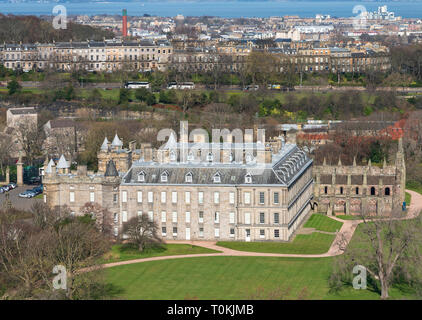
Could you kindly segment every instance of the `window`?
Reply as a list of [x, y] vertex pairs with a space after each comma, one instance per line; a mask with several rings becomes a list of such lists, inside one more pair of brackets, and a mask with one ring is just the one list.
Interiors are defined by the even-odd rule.
[[260, 204], [264, 204], [265, 202], [265, 194], [264, 192], [260, 192], [259, 195], [259, 202]]
[[214, 204], [219, 204], [219, 192], [214, 192]]
[[235, 216], [234, 212], [230, 212], [229, 215], [229, 222], [230, 224], [234, 224], [235, 222]]
[[219, 223], [219, 212], [215, 212], [214, 217], [214, 221], [215, 223]]
[[118, 202], [118, 194], [113, 194], [113, 202], [116, 203]]
[[153, 193], [154, 192], [150, 191], [148, 193], [148, 203], [153, 203]]
[[251, 196], [250, 192], [245, 192], [244, 195], [244, 203], [246, 204], [250, 204], [251, 202]]
[[274, 223], [277, 223], [278, 225], [279, 221], [279, 213], [274, 213]]
[[187, 160], [189, 161], [193, 161], [194, 160], [194, 156], [192, 152], [189, 152], [187, 156]]
[[149, 221], [153, 221], [153, 211], [148, 211], [148, 215]]
[[192, 172], [191, 174], [190, 172], [186, 174], [185, 178], [185, 182], [190, 183], [192, 182]]
[[161, 174], [161, 182], [167, 182], [168, 180], [168, 174], [169, 173], [165, 172]]
[[172, 150], [170, 153], [170, 160], [172, 161], [176, 161], [176, 153]]
[[95, 200], [95, 193], [94, 192], [90, 192], [90, 202], [94, 202]]
[[235, 235], [235, 229], [234, 228], [230, 228], [230, 237], [234, 237]]
[[201, 191], [199, 192], [198, 193], [198, 202], [199, 204], [203, 204], [204, 197], [204, 193]]
[[355, 191], [356, 195], [359, 195], [359, 187], [356, 187]]
[[221, 181], [221, 177], [219, 173], [216, 173], [213, 178], [214, 183], [220, 183]]
[[250, 220], [250, 213], [245, 213], [245, 224], [250, 224], [251, 223]]
[[173, 212], [172, 215], [172, 221], [173, 223], [177, 223], [177, 212]]
[[328, 192], [328, 188], [326, 185], [324, 188], [324, 193], [327, 194]]
[[264, 229], [260, 229], [260, 236], [261, 240], [263, 238], [265, 238], [265, 230]]
[[279, 204], [279, 193], [278, 192], [274, 192], [274, 204]]
[[166, 234], [166, 227], [162, 227], [162, 236], [164, 236], [165, 238]]
[[265, 223], [265, 213], [261, 212], [259, 218], [260, 225], [261, 224]]
[[177, 236], [177, 227], [173, 227], [173, 236]]
[[172, 203], [177, 203], [177, 192], [172, 192]]
[[385, 189], [385, 195], [388, 196], [390, 195], [390, 188], [388, 187], [386, 188]]
[[341, 188], [340, 186], [340, 194], [343, 194], [343, 190], [344, 191], [342, 186]]
[[199, 223], [203, 223], [204, 217], [204, 212], [203, 211], [199, 211]]
[[137, 213], [139, 218], [140, 217], [141, 217], [143, 213], [142, 211], [138, 211]]
[[199, 237], [204, 237], [204, 228], [199, 228]]
[[215, 228], [215, 237], [218, 238], [219, 236], [219, 228]]
[[190, 212], [186, 212], [185, 215], [185, 221], [186, 223], [190, 223]]
[[371, 187], [370, 191], [371, 195], [375, 195], [375, 187]]
[[213, 160], [213, 155], [211, 152], [207, 154], [207, 161], [212, 162]]
[[125, 203], [127, 202], [127, 191], [122, 191], [122, 202]]
[[276, 229], [274, 231], [274, 238], [279, 238], [279, 231], [280, 230]]
[[122, 214], [122, 222], [127, 222], [128, 216], [127, 215], [127, 211], [123, 211]]
[[114, 230], [114, 236], [116, 236], [117, 238], [118, 234], [118, 227], [115, 227]]
[[165, 210], [164, 212], [163, 210], [161, 213], [161, 222], [165, 223], [167, 219], [166, 214]]
[[168, 194], [164, 191], [162, 191], [161, 194], [161, 203], [166, 203], [166, 194]]
[[191, 195], [189, 191], [186, 191], [185, 194], [185, 202], [186, 204], [190, 204], [190, 195]]
[[145, 174], [146, 173], [142, 172], [138, 174], [138, 182], [144, 182], [145, 180]]
[[114, 213], [114, 223], [118, 223], [118, 213]]
[[234, 192], [230, 192], [229, 195], [229, 202], [230, 204], [234, 204], [235, 202], [235, 194]]
[[248, 173], [245, 177], [245, 183], [252, 183], [252, 178], [250, 174]]
[[71, 202], [75, 202], [75, 194], [72, 190], [69, 194], [69, 201]]

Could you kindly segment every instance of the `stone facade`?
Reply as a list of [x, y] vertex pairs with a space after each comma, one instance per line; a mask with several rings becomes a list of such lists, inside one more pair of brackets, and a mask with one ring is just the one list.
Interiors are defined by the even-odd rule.
[[327, 214], [349, 214], [354, 215], [363, 214], [387, 214], [396, 209], [400, 209], [405, 199], [405, 183], [406, 171], [401, 138], [399, 139], [399, 147], [394, 164], [388, 164], [385, 160], [382, 167], [372, 166], [370, 160], [367, 166], [358, 166], [355, 161], [352, 166], [342, 165], [341, 161], [336, 165], [326, 165], [325, 160], [323, 166], [314, 166], [313, 173], [315, 181], [314, 187], [315, 203], [314, 210], [321, 212], [327, 212]]
[[[116, 236], [120, 234], [123, 223], [131, 218], [141, 214], [146, 214], [157, 223], [164, 239], [193, 240], [284, 241], [288, 241], [310, 210], [313, 186], [312, 171], [312, 160], [294, 144], [284, 143], [281, 138], [274, 139], [262, 146], [258, 143], [249, 145], [251, 150], [235, 143], [229, 143], [230, 149], [241, 153], [241, 160], [230, 155], [226, 144], [220, 144], [221, 161], [214, 158], [215, 153], [204, 151], [203, 146], [193, 154], [189, 152], [187, 159], [181, 160], [185, 137], [178, 144], [171, 136], [165, 147], [159, 150], [137, 149], [133, 144], [131, 149], [123, 149], [123, 142], [116, 136], [111, 144], [106, 139], [99, 154], [99, 171], [95, 174], [86, 171], [86, 167], [80, 166], [77, 172], [69, 172], [68, 168], [55, 166], [54, 162], [46, 163], [44, 180], [45, 196], [44, 201], [51, 206], [68, 206], [73, 213], [78, 214], [87, 201], [98, 203], [112, 214], [114, 223], [113, 229]], [[127, 163], [122, 165], [122, 159], [126, 159]], [[134, 160], [133, 154], [137, 154], [138, 159]], [[205, 161], [200, 157], [207, 157]]]

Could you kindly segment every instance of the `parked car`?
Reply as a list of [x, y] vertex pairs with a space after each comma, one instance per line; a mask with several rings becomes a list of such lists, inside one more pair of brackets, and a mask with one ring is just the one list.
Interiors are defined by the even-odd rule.
[[37, 194], [35, 195], [41, 194], [43, 192], [43, 188], [42, 186], [39, 186], [35, 187], [31, 190]]
[[10, 183], [9, 183], [8, 187], [9, 185], [11, 189], [13, 189], [17, 188], [17, 184], [13, 182], [12, 182]]
[[0, 187], [0, 194], [4, 193], [7, 191], [2, 187]]
[[30, 192], [27, 190], [25, 191], [21, 193], [20, 192], [18, 196], [22, 198], [29, 198], [30, 196]]
[[8, 185], [3, 185], [2, 188], [6, 191], [10, 191], [11, 189], [12, 188]]

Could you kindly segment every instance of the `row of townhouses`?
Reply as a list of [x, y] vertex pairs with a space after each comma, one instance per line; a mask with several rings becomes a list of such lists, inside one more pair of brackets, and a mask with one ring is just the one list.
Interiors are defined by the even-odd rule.
[[245, 68], [248, 61], [248, 56], [254, 51], [264, 51], [273, 55], [276, 61], [274, 67], [276, 72], [284, 72], [293, 67], [294, 72], [364, 72], [369, 70], [386, 71], [391, 68], [390, 57], [389, 53], [385, 51], [376, 51], [369, 49], [353, 50], [345, 48], [330, 47], [303, 49], [281, 48], [268, 48], [258, 49], [248, 45], [219, 45], [215, 46], [177, 49], [166, 41], [143, 41], [124, 42], [113, 40], [103, 40], [105, 41], [67, 42], [62, 42], [46, 44], [5, 44], [0, 47], [0, 62], [7, 68], [14, 69], [20, 69], [24, 71], [50, 69], [66, 71], [81, 70], [111, 72], [118, 70], [136, 70], [142, 72], [146, 71], [171, 69], [176, 71], [203, 72], [219, 69], [229, 72], [237, 72]]

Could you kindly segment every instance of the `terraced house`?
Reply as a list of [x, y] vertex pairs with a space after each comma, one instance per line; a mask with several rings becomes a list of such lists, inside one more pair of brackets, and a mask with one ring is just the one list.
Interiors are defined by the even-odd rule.
[[[172, 134], [165, 145], [156, 151], [148, 147], [137, 149], [131, 144], [132, 148], [124, 149], [122, 141], [116, 136], [110, 144], [106, 139], [99, 153], [102, 163], [107, 162], [105, 170], [96, 173], [88, 172], [82, 165], [78, 172], [70, 172], [64, 159], [56, 167], [54, 163], [46, 164], [46, 175], [44, 179], [46, 194], [45, 201], [52, 206], [68, 206], [74, 214], [79, 214], [81, 208], [87, 202], [97, 202], [112, 214], [114, 223], [113, 229], [116, 236], [121, 232], [122, 224], [131, 218], [144, 214], [157, 223], [164, 239], [195, 240], [288, 241], [309, 211], [313, 188], [312, 169], [312, 160], [294, 144], [286, 143], [280, 136], [267, 142], [263, 136], [258, 142], [252, 142], [252, 135], [245, 134], [243, 143], [234, 142], [231, 135], [226, 136], [226, 142], [218, 143], [205, 143], [196, 136], [189, 143], [186, 135], [182, 135], [178, 143]], [[113, 159], [117, 159], [123, 171], [117, 170]], [[127, 161], [127, 165], [122, 165], [122, 161]]]

